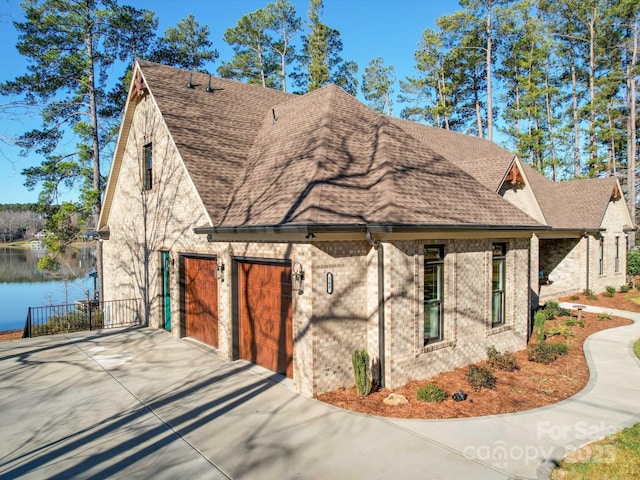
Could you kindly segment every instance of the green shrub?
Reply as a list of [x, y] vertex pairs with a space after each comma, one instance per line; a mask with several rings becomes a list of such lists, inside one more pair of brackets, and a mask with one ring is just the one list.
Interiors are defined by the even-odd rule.
[[561, 355], [567, 355], [568, 351], [568, 347], [566, 343], [562, 342], [563, 343], [548, 343], [547, 346], [549, 350], [556, 354]]
[[616, 290], [617, 289], [613, 286], [609, 286], [611, 285], [605, 287], [607, 293], [615, 294]]
[[611, 314], [604, 312], [597, 314], [597, 319], [600, 320], [610, 320], [611, 318]]
[[545, 303], [545, 310], [550, 311], [554, 311], [558, 309], [559, 308], [559, 304], [558, 302], [553, 300], [550, 300]]
[[366, 350], [356, 350], [353, 354], [352, 361], [354, 372], [355, 384], [358, 395], [362, 396], [366, 396], [370, 393], [372, 385], [372, 381], [369, 363], [369, 356]]
[[615, 295], [616, 294], [608, 291], [602, 293], [603, 296], [609, 298], [613, 298]]
[[625, 284], [624, 284], [619, 287], [619, 291], [622, 293], [626, 293], [629, 292], [631, 287], [629, 285]]
[[440, 387], [434, 384], [427, 384], [417, 389], [416, 394], [417, 399], [426, 402], [442, 402], [448, 397], [448, 393]]
[[548, 328], [545, 333], [547, 337], [550, 337], [558, 335], [562, 335], [566, 338], [567, 337], [574, 337], [575, 333], [569, 329], [569, 327], [565, 324], [557, 327]]
[[542, 310], [538, 310], [534, 315], [534, 326], [536, 334], [536, 339], [538, 343], [543, 343], [545, 338], [544, 334], [545, 330], [545, 325], [547, 318], [547, 314]]
[[585, 325], [584, 320], [580, 319], [580, 320], [573, 318], [569, 318], [571, 319], [566, 320], [564, 324], [564, 325], [569, 326], [577, 326], [575, 325], [582, 327], [583, 329]]
[[579, 300], [581, 298], [577, 295], [572, 295], [568, 298], [570, 298], [570, 300], [575, 301]]
[[491, 369], [483, 366], [471, 365], [465, 375], [466, 380], [474, 391], [478, 391], [483, 388], [492, 389], [494, 388], [497, 380]]
[[519, 363], [516, 358], [512, 353], [508, 352], [500, 353], [493, 345], [487, 349], [488, 361], [489, 365], [493, 368], [501, 370], [510, 372], [515, 371], [520, 369]]
[[566, 317], [571, 316], [571, 314], [570, 310], [562, 307], [559, 307], [557, 310], [557, 316], [560, 317]]
[[546, 364], [551, 363], [557, 359], [557, 354], [554, 350], [555, 347], [550, 347], [550, 344], [544, 343], [530, 345], [527, 350], [528, 359], [533, 362]]
[[636, 249], [627, 251], [627, 274], [634, 276], [636, 275], [640, 275], [640, 250], [634, 250]]

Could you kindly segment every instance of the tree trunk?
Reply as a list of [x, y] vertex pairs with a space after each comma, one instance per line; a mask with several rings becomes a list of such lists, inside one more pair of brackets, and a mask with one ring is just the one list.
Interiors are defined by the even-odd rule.
[[492, 100], [492, 35], [491, 31], [492, 25], [492, 6], [489, 2], [487, 6], [487, 22], [486, 27], [487, 41], [486, 58], [487, 106], [487, 130], [488, 140], [492, 141], [493, 135], [493, 123]]
[[[635, 226], [636, 220], [636, 174], [637, 122], [636, 89], [636, 76], [638, 49], [638, 20], [637, 17], [633, 19], [632, 50], [631, 61], [627, 68], [628, 112], [629, 112], [628, 121], [627, 185], [628, 190], [627, 195], [627, 202], [631, 218]], [[635, 246], [636, 236], [635, 232], [629, 232], [628, 245]]]
[[575, 65], [575, 59], [573, 59], [571, 68], [572, 86], [572, 98], [573, 106], [572, 104], [574, 129], [574, 175], [578, 178], [581, 174], [580, 141], [579, 113], [578, 104], [577, 77]]
[[552, 163], [552, 179], [555, 183], [557, 180], [557, 162], [553, 124], [553, 118], [551, 104], [549, 80], [549, 67], [548, 63], [545, 63], [545, 99], [547, 115], [547, 121]]
[[[95, 60], [93, 50], [93, 35], [90, 31], [85, 39], [87, 54], [90, 63], [88, 75], [88, 88], [90, 115], [93, 156], [92, 187], [96, 192], [100, 192], [101, 185], [100, 156], [97, 103], [95, 83]], [[99, 299], [100, 301], [104, 301], [103, 292], [103, 255], [102, 242], [97, 242], [96, 247], [96, 269]], [[99, 194], [93, 206], [93, 216], [94, 228], [98, 228], [101, 209], [101, 201]]]
[[595, 62], [595, 45], [596, 37], [595, 26], [597, 15], [597, 6], [594, 6], [593, 15], [589, 23], [589, 82], [590, 104], [589, 131], [589, 156], [590, 168], [594, 168], [597, 156], [597, 146], [596, 129], [595, 125], [596, 121], [595, 88], [596, 63]]

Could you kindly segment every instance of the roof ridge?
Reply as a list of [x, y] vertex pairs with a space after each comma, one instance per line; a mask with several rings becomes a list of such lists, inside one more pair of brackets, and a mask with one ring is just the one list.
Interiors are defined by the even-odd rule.
[[[388, 210], [387, 217], [392, 221], [398, 221], [398, 216], [396, 198], [396, 172], [395, 167], [390, 159], [389, 144], [389, 140], [391, 121], [382, 114], [375, 112], [381, 120], [379, 128], [380, 133], [379, 144], [380, 147], [377, 154], [381, 159], [380, 167], [382, 168], [379, 187], [382, 191], [378, 198], [378, 202], [372, 202], [372, 205], [377, 204], [377, 211]], [[387, 185], [391, 184], [390, 189]]]
[[[321, 153], [322, 161], [318, 157], [315, 162], [316, 168], [316, 175], [312, 178], [324, 178], [324, 174], [326, 169], [327, 158], [330, 146], [334, 137], [333, 127], [336, 107], [336, 102], [338, 87], [333, 83], [315, 91], [329, 90], [330, 96], [329, 102], [327, 102], [327, 113], [329, 122], [328, 129], [328, 133], [327, 137], [318, 150], [325, 150]], [[315, 214], [315, 220], [318, 224], [318, 217], [321, 210], [320, 206], [322, 201], [324, 191], [328, 183], [323, 182], [318, 191], [313, 194], [317, 202], [311, 201], [312, 205], [316, 205]], [[324, 118], [321, 122], [321, 128], [324, 122]], [[313, 92], [309, 92], [305, 95], [313, 94]]]

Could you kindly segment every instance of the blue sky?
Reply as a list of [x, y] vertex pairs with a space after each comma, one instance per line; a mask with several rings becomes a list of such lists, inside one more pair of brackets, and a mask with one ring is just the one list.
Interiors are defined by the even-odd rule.
[[[393, 65], [398, 80], [414, 74], [413, 55], [422, 32], [426, 28], [433, 28], [435, 19], [444, 14], [452, 13], [460, 8], [456, 0], [324, 0], [323, 22], [341, 32], [343, 44], [343, 59], [357, 61], [361, 75], [371, 58], [383, 57], [386, 65]], [[192, 12], [201, 25], [209, 25], [213, 45], [220, 53], [220, 59], [208, 68], [213, 73], [222, 59], [230, 59], [233, 51], [223, 40], [224, 30], [235, 25], [242, 15], [265, 6], [270, 0], [132, 0], [119, 2], [155, 11], [159, 18], [159, 34]], [[11, 145], [10, 139], [39, 125], [39, 117], [22, 114], [16, 116], [0, 109], [0, 203], [36, 202], [37, 192], [30, 192], [23, 186], [24, 178], [20, 173], [23, 169], [40, 163], [41, 158], [34, 154], [25, 158], [19, 156], [19, 149]], [[15, 46], [18, 36], [12, 22], [21, 19], [22, 12], [19, 0], [0, 0], [0, 43], [3, 47], [2, 69], [0, 69], [0, 81], [10, 80], [25, 72], [27, 61], [16, 52]], [[295, 6], [299, 16], [306, 20], [308, 0], [290, 0]], [[0, 97], [0, 104], [6, 104], [10, 99]], [[116, 69], [112, 74], [115, 80], [120, 74]], [[59, 153], [65, 153], [63, 144]]]

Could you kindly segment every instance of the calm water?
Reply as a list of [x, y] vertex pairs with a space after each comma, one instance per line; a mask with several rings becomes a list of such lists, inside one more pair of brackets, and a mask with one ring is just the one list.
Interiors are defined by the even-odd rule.
[[44, 255], [44, 251], [0, 248], [0, 331], [23, 328], [29, 307], [42, 306], [53, 304], [72, 303], [76, 300], [85, 299], [88, 291], [93, 295], [93, 280], [87, 276], [94, 268], [94, 249], [90, 248], [75, 249], [67, 254], [60, 272], [53, 274], [38, 270], [37, 265], [38, 259]]

